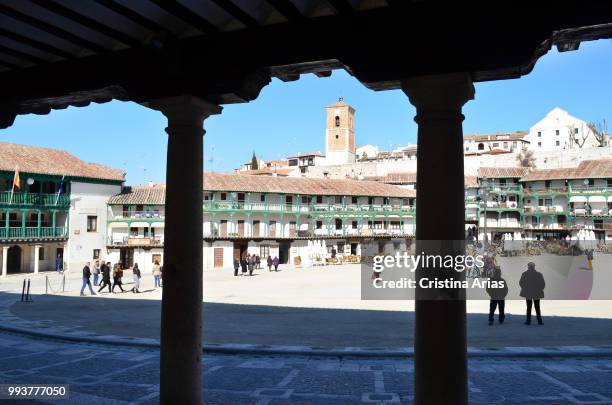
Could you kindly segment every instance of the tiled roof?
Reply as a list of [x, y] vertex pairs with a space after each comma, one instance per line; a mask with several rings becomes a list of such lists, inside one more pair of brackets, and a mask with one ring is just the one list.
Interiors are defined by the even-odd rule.
[[529, 133], [525, 132], [515, 132], [513, 133], [506, 133], [484, 134], [468, 134], [464, 136], [464, 139], [478, 141], [502, 141], [506, 140], [507, 141], [521, 140]]
[[[210, 173], [206, 172], [204, 176], [204, 191], [225, 191], [279, 193], [309, 195], [335, 195], [358, 196], [394, 197], [415, 197], [415, 191], [379, 182], [359, 180], [299, 178], [285, 177], [255, 176], [238, 174]], [[150, 186], [135, 186], [128, 190], [109, 199], [109, 204], [164, 204], [165, 198], [165, 184]]]
[[520, 167], [480, 167], [478, 170], [478, 177], [497, 178], [520, 178], [525, 174], [528, 169]]
[[67, 152], [60, 150], [48, 148], [0, 142], [0, 171], [9, 171], [13, 172], [17, 167], [20, 172], [26, 173], [88, 178], [104, 180], [109, 180], [124, 181], [123, 171], [98, 164], [85, 162]]
[[247, 175], [266, 175], [271, 176], [275, 174], [278, 176], [287, 176], [294, 169], [264, 167], [259, 169], [253, 170], [241, 170], [236, 173]]
[[365, 178], [366, 180], [377, 181], [389, 184], [401, 184], [416, 183], [416, 172], [396, 172], [394, 173], [389, 173], [385, 176], [366, 176]]
[[126, 187], [122, 193], [111, 197], [109, 200], [109, 204], [136, 204], [159, 205], [164, 205], [165, 201], [165, 184], [157, 184], [151, 186], [147, 185], [128, 187]]
[[580, 163], [578, 167], [574, 168], [549, 169], [543, 170], [534, 170], [525, 174], [525, 176], [521, 178], [521, 181], [557, 180], [568, 179], [606, 178], [612, 178], [612, 159], [604, 159], [602, 160], [587, 160]]

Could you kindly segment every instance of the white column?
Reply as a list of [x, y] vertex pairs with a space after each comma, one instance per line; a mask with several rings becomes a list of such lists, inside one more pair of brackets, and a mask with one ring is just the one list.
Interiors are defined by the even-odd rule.
[[6, 277], [7, 275], [7, 259], [9, 246], [3, 246], [2, 249], [2, 277]]
[[35, 245], [34, 248], [34, 274], [38, 274], [39, 272], [39, 264], [40, 250], [41, 246], [39, 245]]

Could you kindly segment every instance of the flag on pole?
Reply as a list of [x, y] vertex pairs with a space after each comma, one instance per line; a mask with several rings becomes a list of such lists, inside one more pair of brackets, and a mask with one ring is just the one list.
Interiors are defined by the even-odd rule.
[[9, 204], [10, 206], [12, 203], [15, 188], [21, 189], [21, 185], [18, 167], [16, 167], [12, 187]]
[[55, 204], [53, 205], [57, 205], [59, 200], [60, 194], [63, 190], [64, 184], [65, 175], [63, 175], [58, 190], [56, 197]]
[[21, 189], [21, 184], [19, 171], [18, 167], [16, 167], [15, 172], [15, 174], [13, 182], [13, 191], [15, 187], [16, 188]]

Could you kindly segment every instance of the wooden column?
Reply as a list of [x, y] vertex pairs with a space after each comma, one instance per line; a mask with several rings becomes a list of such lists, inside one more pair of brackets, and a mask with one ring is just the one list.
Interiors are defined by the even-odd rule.
[[[464, 254], [464, 171], [463, 160], [462, 105], [474, 97], [474, 88], [469, 74], [450, 74], [410, 78], [402, 82], [402, 87], [417, 111], [415, 119], [418, 125], [417, 199], [420, 208], [416, 221], [417, 251], [427, 254]], [[417, 289], [415, 308], [415, 405], [468, 404], [468, 389], [465, 290], [451, 290]], [[449, 277], [448, 272], [429, 268], [417, 270], [417, 278], [437, 276]], [[465, 274], [452, 271], [455, 280], [463, 278]], [[444, 195], [439, 194], [444, 189]]]
[[203, 250], [202, 245], [203, 203], [203, 122], [209, 115], [221, 113], [221, 107], [192, 96], [182, 96], [149, 102], [148, 106], [162, 112], [168, 120], [167, 172], [166, 177], [164, 265], [161, 325], [160, 404], [202, 404], [202, 358]]

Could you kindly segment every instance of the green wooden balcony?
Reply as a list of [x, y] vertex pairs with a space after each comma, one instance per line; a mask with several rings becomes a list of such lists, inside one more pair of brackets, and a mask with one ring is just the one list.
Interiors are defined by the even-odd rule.
[[415, 209], [411, 206], [389, 205], [347, 204], [291, 204], [267, 202], [218, 202], [206, 201], [203, 206], [204, 212], [211, 213], [245, 213], [249, 214], [260, 213], [264, 214], [268, 213], [285, 214], [307, 214], [320, 216], [331, 215], [364, 214], [385, 214], [406, 215], [415, 213]]
[[0, 193], [0, 206], [10, 207], [14, 206], [23, 207], [51, 207], [55, 206], [62, 207], [70, 207], [70, 194], [43, 194], [18, 192], [4, 191]]
[[67, 238], [68, 234], [67, 227], [5, 227], [0, 229], [0, 239], [9, 240], [36, 239], [65, 238]]

